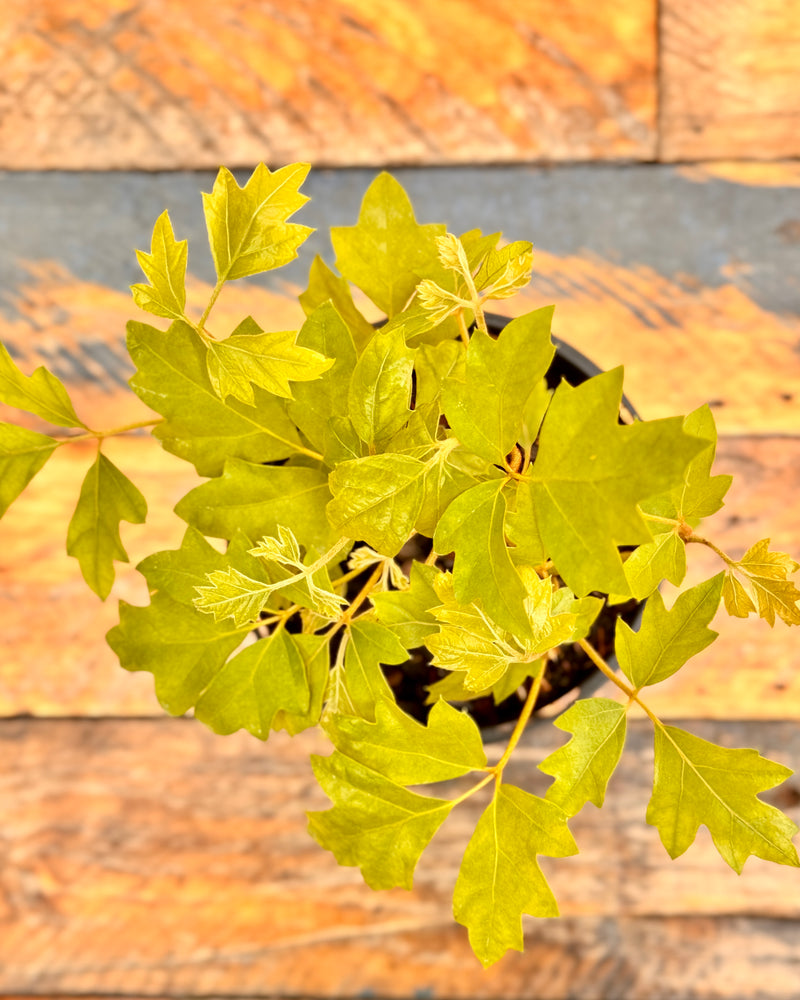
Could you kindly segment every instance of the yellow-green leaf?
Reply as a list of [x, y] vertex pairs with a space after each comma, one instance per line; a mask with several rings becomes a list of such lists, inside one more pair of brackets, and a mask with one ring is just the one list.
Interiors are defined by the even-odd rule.
[[150, 253], [136, 250], [137, 260], [149, 283], [134, 284], [131, 288], [134, 301], [138, 307], [152, 314], [171, 319], [183, 318], [186, 301], [185, 281], [188, 255], [188, 244], [186, 240], [176, 241], [168, 212], [165, 210], [157, 219], [153, 230]]
[[769, 550], [770, 539], [763, 539], [753, 545], [737, 563], [726, 571], [725, 604], [729, 613], [738, 617], [747, 617], [751, 611], [757, 611], [758, 615], [774, 627], [776, 613], [787, 625], [800, 625], [800, 591], [789, 577], [800, 568], [800, 564], [786, 553]]
[[64, 427], [87, 427], [77, 416], [65, 387], [53, 374], [43, 367], [37, 368], [31, 376], [25, 376], [15, 363], [6, 347], [0, 342], [0, 402], [36, 415], [53, 424]]
[[134, 523], [144, 523], [147, 511], [145, 498], [133, 483], [102, 453], [98, 452], [97, 458], [85, 476], [76, 508], [68, 528], [67, 539], [67, 553], [78, 559], [84, 579], [94, 592], [103, 600], [109, 595], [114, 579], [114, 560], [128, 562], [128, 557], [120, 539], [119, 526], [122, 519]]
[[402, 326], [391, 330], [378, 332], [366, 347], [353, 371], [348, 398], [348, 414], [355, 430], [365, 443], [374, 448], [379, 442], [385, 441], [409, 419], [412, 384], [412, 374], [415, 351], [406, 346]]
[[10, 505], [14, 501], [43, 466], [58, 445], [57, 441], [46, 435], [12, 424], [0, 422], [0, 518], [4, 514]]
[[220, 169], [211, 193], [203, 193], [203, 203], [211, 250], [218, 279], [224, 281], [254, 275], [286, 264], [297, 256], [297, 249], [313, 231], [307, 227], [286, 221], [310, 199], [298, 192], [310, 168], [309, 164], [292, 164], [272, 172], [261, 162], [242, 188], [231, 172], [224, 167]]

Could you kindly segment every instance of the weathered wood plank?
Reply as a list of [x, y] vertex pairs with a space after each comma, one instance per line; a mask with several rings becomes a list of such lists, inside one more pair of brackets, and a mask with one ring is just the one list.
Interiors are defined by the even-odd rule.
[[660, 157], [667, 161], [717, 158], [770, 159], [800, 155], [800, 92], [797, 85], [797, 68], [800, 63], [800, 20], [794, 0], [739, 0], [722, 3], [696, 3], [691, 0], [666, 0], [660, 6]]
[[[573, 824], [582, 855], [548, 865], [548, 874], [565, 916], [559, 921], [527, 922], [527, 948], [484, 974], [468, 951], [464, 931], [451, 923], [450, 898], [461, 849], [482, 807], [474, 798], [458, 808], [422, 859], [413, 892], [371, 893], [354, 869], [341, 869], [305, 835], [304, 809], [325, 808], [326, 801], [311, 777], [306, 753], [323, 749], [317, 737], [273, 738], [266, 747], [241, 734], [222, 740], [191, 721], [6, 721], [0, 724], [0, 796], [4, 805], [0, 874], [0, 992], [42, 995], [110, 993], [128, 996], [364, 996], [503, 996], [659, 998], [793, 998], [800, 969], [800, 874], [751, 860], [740, 879], [727, 869], [703, 836], [685, 856], [672, 863], [643, 818], [652, 777], [650, 725], [633, 723], [628, 746], [602, 812], [589, 807]], [[700, 736], [730, 745], [753, 745], [789, 764], [800, 765], [800, 731], [794, 723], [696, 723], [689, 725]], [[564, 738], [547, 725], [532, 730], [510, 764], [507, 779], [539, 792], [547, 781], [534, 764]], [[800, 819], [800, 788], [794, 780], [768, 797]]]
[[5, 88], [0, 99], [0, 165], [14, 169], [174, 169], [310, 160], [318, 164], [455, 163], [611, 158], [652, 158], [655, 148], [655, 4], [650, 0], [620, 5], [610, 0], [539, 0], [532, 4], [459, 0], [446, 4], [369, 3], [364, 0], [306, 0], [286, 6], [189, 0], [169, 4], [168, 13], [158, 0], [31, 4], [18, 0], [5, 6], [0, 29], [5, 37]]

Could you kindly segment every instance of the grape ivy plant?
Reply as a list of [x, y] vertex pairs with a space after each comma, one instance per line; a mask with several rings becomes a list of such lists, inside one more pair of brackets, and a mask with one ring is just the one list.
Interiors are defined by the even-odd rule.
[[[146, 281], [131, 288], [137, 305], [163, 323], [129, 322], [127, 344], [136, 371], [129, 384], [154, 415], [139, 425], [99, 430], [78, 415], [62, 383], [43, 367], [26, 376], [0, 344], [0, 401], [40, 417], [52, 432], [0, 424], [0, 512], [4, 512], [56, 449], [89, 438], [98, 445], [67, 530], [67, 544], [89, 586], [104, 600], [112, 587], [115, 561], [126, 560], [118, 525], [146, 520], [146, 502], [138, 489], [102, 450], [107, 437], [148, 427], [165, 449], [191, 463], [206, 481], [189, 492], [175, 508], [188, 526], [180, 549], [153, 553], [138, 566], [151, 592], [146, 608], [121, 603], [119, 623], [107, 637], [123, 668], [153, 673], [157, 697], [169, 714], [193, 714], [221, 735], [244, 729], [258, 738], [320, 726], [334, 748], [311, 765], [333, 808], [309, 814], [309, 833], [343, 865], [359, 866], [369, 887], [409, 887], [421, 852], [450, 813], [475, 794], [487, 801], [465, 853], [454, 889], [454, 913], [484, 966], [523, 944], [521, 915], [555, 916], [558, 907], [536, 858], [577, 853], [569, 822], [589, 801], [599, 807], [624, 746], [627, 710], [636, 704], [651, 718], [655, 734], [655, 781], [646, 817], [673, 858], [686, 851], [704, 824], [725, 861], [738, 873], [750, 855], [797, 867], [793, 821], [758, 797], [792, 773], [751, 749], [721, 748], [660, 720], [647, 705], [645, 689], [668, 678], [717, 637], [709, 626], [721, 602], [731, 615], [800, 624], [800, 593], [790, 578], [799, 564], [762, 539], [737, 559], [699, 532], [699, 522], [720, 510], [731, 477], [711, 474], [717, 437], [710, 409], [653, 421], [621, 419], [622, 369], [550, 388], [545, 378], [554, 356], [550, 306], [522, 314], [493, 336], [486, 323], [486, 304], [517, 294], [531, 279], [532, 247], [473, 230], [458, 237], [439, 224], [419, 224], [399, 182], [384, 173], [368, 188], [356, 225], [331, 229], [338, 274], [317, 257], [300, 302], [307, 318], [299, 331], [270, 331], [249, 315], [232, 331], [214, 323], [214, 305], [228, 282], [280, 267], [292, 260], [311, 230], [288, 220], [308, 199], [299, 191], [309, 166], [297, 163], [272, 172], [261, 164], [243, 186], [224, 168], [203, 203], [217, 282], [203, 311], [186, 306], [187, 243], [176, 239], [167, 211], [155, 223], [150, 252], [137, 252]], [[543, 798], [505, 781], [505, 768], [548, 682], [548, 667], [559, 649], [577, 647], [615, 684], [621, 698], [581, 697], [555, 722], [571, 738], [538, 765], [553, 780]], [[497, 764], [488, 765], [481, 731], [464, 706], [487, 696], [500, 703], [522, 691], [521, 712]], [[401, 707], [389, 678], [422, 655], [438, 672], [426, 723]], [[614, 671], [591, 638], [600, 609], [630, 600], [647, 601], [638, 631], [618, 620]], [[720, 559], [720, 573], [681, 592], [668, 609], [657, 588], [664, 579], [680, 587], [691, 547], [709, 546]], [[368, 322], [353, 297], [352, 285], [382, 313], [383, 323]]]

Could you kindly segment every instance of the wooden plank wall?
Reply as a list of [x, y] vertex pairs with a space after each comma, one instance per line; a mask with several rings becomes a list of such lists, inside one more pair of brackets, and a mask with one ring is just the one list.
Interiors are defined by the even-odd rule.
[[[125, 387], [124, 323], [133, 313], [126, 285], [138, 279], [131, 253], [165, 206], [192, 240], [190, 296], [199, 304], [208, 293], [209, 267], [200, 260], [199, 195], [211, 176], [179, 172], [306, 159], [337, 170], [319, 174], [304, 222], [321, 227], [351, 221], [372, 172], [345, 168], [417, 165], [401, 174], [423, 220], [498, 228], [537, 245], [535, 281], [514, 310], [555, 301], [558, 333], [606, 367], [625, 362], [627, 391], [648, 418], [712, 403], [720, 430], [719, 469], [737, 476], [728, 507], [716, 521], [715, 538], [733, 553], [766, 535], [797, 556], [800, 538], [800, 26], [796, 0], [660, 0], [425, 0], [227, 0], [8, 0], [0, 9], [0, 336], [27, 370], [46, 362], [63, 377], [94, 426], [135, 420], [142, 411]], [[526, 923], [527, 950], [482, 973], [449, 915], [458, 851], [479, 808], [471, 802], [431, 845], [413, 892], [372, 893], [305, 836], [304, 810], [325, 807], [306, 758], [322, 748], [313, 734], [261, 744], [240, 734], [222, 740], [190, 720], [168, 720], [156, 705], [149, 676], [121, 672], [103, 639], [118, 600], [147, 601], [135, 563], [150, 551], [177, 546], [183, 527], [170, 508], [196, 481], [193, 471], [142, 435], [108, 442], [109, 455], [140, 485], [151, 507], [147, 526], [122, 529], [131, 558], [105, 605], [88, 592], [64, 549], [64, 533], [89, 455], [78, 446], [62, 449], [0, 524], [0, 997], [539, 997], [551, 1000], [796, 998], [800, 992], [800, 880], [796, 872], [751, 861], [738, 879], [723, 866], [703, 832], [689, 854], [671, 863], [644, 819], [652, 767], [651, 731], [639, 718], [603, 812], [589, 808], [574, 826], [583, 853], [547, 869], [565, 914], [559, 921]], [[733, 746], [754, 746], [800, 771], [800, 646], [793, 630], [719, 617], [720, 638], [694, 666], [653, 691], [653, 708], [704, 737]], [[299, 323], [296, 269], [285, 280], [237, 284], [217, 306], [232, 323], [249, 311], [277, 330]], [[547, 725], [534, 727], [513, 766], [519, 783], [540, 791], [535, 765], [561, 738]], [[800, 821], [800, 782], [795, 778], [769, 798]], [[695, 558], [692, 573], [707, 573], [713, 564]]]

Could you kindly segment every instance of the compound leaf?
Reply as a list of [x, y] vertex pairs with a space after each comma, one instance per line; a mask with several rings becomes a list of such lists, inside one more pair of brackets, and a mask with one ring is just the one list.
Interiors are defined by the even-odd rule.
[[334, 716], [328, 722], [325, 728], [335, 747], [348, 757], [376, 770], [398, 785], [424, 784], [452, 779], [487, 766], [481, 733], [472, 718], [440, 700], [433, 706], [426, 725], [416, 721], [394, 702], [384, 699], [375, 705], [375, 722], [351, 716]]
[[145, 324], [130, 322], [128, 326], [128, 350], [138, 369], [130, 381], [131, 387], [146, 404], [166, 418], [153, 432], [166, 450], [194, 464], [201, 475], [218, 476], [227, 457], [240, 458], [255, 462], [274, 461], [287, 458], [298, 451], [302, 446], [294, 425], [287, 416], [285, 402], [257, 388], [253, 391], [256, 405], [252, 407], [236, 399], [222, 400], [211, 385], [207, 368], [207, 350], [198, 335], [186, 323], [174, 322], [166, 332]]
[[136, 257], [149, 284], [140, 283], [130, 286], [134, 301], [138, 307], [152, 314], [174, 320], [183, 318], [186, 301], [185, 281], [188, 255], [188, 244], [186, 240], [176, 241], [168, 212], [165, 210], [157, 219], [153, 229], [150, 254], [137, 249]]
[[487, 967], [499, 960], [509, 948], [523, 951], [522, 913], [538, 917], [558, 917], [557, 903], [536, 859], [537, 855], [564, 857], [577, 853], [578, 848], [567, 826], [567, 816], [557, 805], [505, 783], [500, 785], [492, 801], [481, 817], [466, 850], [455, 887], [453, 912], [455, 919], [468, 928], [470, 945], [483, 966]]
[[622, 389], [622, 368], [593, 377], [575, 389], [563, 382], [555, 391], [541, 428], [539, 449], [531, 473], [531, 489], [541, 537], [563, 580], [580, 596], [593, 590], [627, 596], [629, 589], [617, 545], [648, 543], [652, 537], [639, 510], [639, 502], [682, 484], [688, 462], [705, 447], [704, 442], [685, 433], [679, 417], [620, 426], [618, 419]]
[[446, 226], [437, 224], [419, 225], [416, 221], [410, 200], [397, 180], [384, 171], [373, 181], [363, 199], [357, 225], [348, 227], [331, 227], [331, 238], [336, 255], [336, 266], [343, 276], [357, 286], [390, 318], [402, 310], [412, 295], [421, 276], [427, 274], [438, 259], [435, 237], [445, 234]]
[[523, 424], [523, 411], [528, 398], [549, 367], [555, 352], [550, 336], [553, 307], [545, 307], [511, 321], [495, 340], [479, 330], [472, 335], [466, 353], [466, 363], [463, 379], [449, 378], [444, 382], [442, 393], [443, 408], [449, 423], [460, 442], [468, 449], [492, 462], [501, 463], [521, 435]]
[[78, 559], [82, 574], [90, 588], [103, 600], [108, 596], [114, 581], [114, 560], [128, 562], [128, 557], [119, 534], [119, 522], [144, 523], [147, 512], [147, 503], [138, 488], [102, 453], [98, 452], [97, 457], [85, 476], [75, 511], [69, 524], [67, 535], [67, 553]]
[[[770, 539], [763, 539], [753, 545], [735, 565], [726, 570], [723, 594], [727, 612], [737, 617], [746, 617], [754, 610], [774, 628], [776, 613], [787, 625], [800, 624], [800, 591], [788, 577], [800, 568], [800, 564], [786, 553], [769, 550]], [[744, 585], [749, 586], [750, 594]]]
[[636, 688], [659, 683], [676, 672], [693, 656], [705, 649], [717, 637], [717, 633], [707, 627], [715, 615], [720, 603], [724, 573], [720, 573], [712, 578], [685, 591], [678, 596], [671, 609], [666, 610], [662, 596], [657, 590], [646, 602], [640, 630], [634, 633], [622, 619], [617, 621], [615, 648], [620, 667]]
[[298, 192], [310, 168], [309, 164], [292, 164], [272, 172], [261, 162], [244, 186], [240, 187], [231, 172], [224, 167], [220, 169], [211, 193], [203, 193], [203, 204], [212, 255], [218, 279], [224, 281], [253, 275], [282, 266], [297, 257], [297, 249], [313, 231], [307, 227], [286, 221], [310, 199]]
[[647, 812], [646, 821], [657, 828], [663, 844], [672, 858], [680, 856], [693, 842], [701, 824], [708, 828], [717, 849], [725, 861], [739, 874], [750, 854], [785, 865], [798, 866], [800, 862], [791, 841], [799, 828], [778, 809], [759, 800], [757, 794], [775, 786], [792, 774], [791, 770], [761, 756], [756, 750], [722, 748], [675, 727], [658, 726], [655, 735], [655, 773], [653, 793]]
[[0, 518], [4, 514], [11, 504], [21, 493], [45, 463], [58, 445], [57, 441], [46, 435], [12, 424], [0, 422]]
[[538, 765], [540, 770], [556, 779], [546, 793], [546, 799], [557, 805], [569, 816], [575, 816], [589, 800], [598, 808], [603, 805], [607, 784], [622, 754], [626, 732], [626, 712], [623, 705], [608, 699], [596, 697], [577, 701], [553, 721], [556, 727], [572, 734], [570, 741], [550, 755]]
[[393, 782], [378, 772], [336, 751], [328, 758], [312, 756], [312, 765], [319, 783], [335, 805], [331, 810], [308, 813], [310, 835], [324, 848], [331, 851], [340, 865], [360, 867], [365, 881], [372, 889], [412, 888], [414, 870], [421, 854], [453, 807], [453, 802], [415, 793]]
[[316, 380], [335, 363], [316, 351], [300, 346], [296, 343], [297, 334], [293, 331], [264, 332], [252, 318], [246, 318], [229, 337], [222, 341], [207, 340], [207, 360], [209, 377], [214, 391], [223, 400], [229, 395], [251, 406], [255, 405], [254, 385], [262, 388], [268, 393], [291, 400], [293, 396], [290, 382], [307, 382]]
[[15, 363], [6, 347], [0, 342], [0, 402], [33, 414], [57, 426], [86, 428], [85, 424], [77, 417], [66, 389], [56, 376], [43, 367], [39, 367], [29, 376], [24, 375]]

